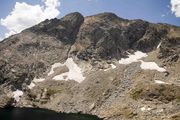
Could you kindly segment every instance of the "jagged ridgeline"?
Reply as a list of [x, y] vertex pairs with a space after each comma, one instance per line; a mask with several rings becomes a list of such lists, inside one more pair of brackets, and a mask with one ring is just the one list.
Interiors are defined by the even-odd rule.
[[136, 118], [141, 119], [153, 118], [151, 119], [172, 118], [178, 116], [180, 111], [178, 103], [180, 99], [179, 89], [180, 90], [179, 82], [180, 74], [180, 27], [162, 23], [156, 24], [141, 20], [129, 20], [121, 18], [112, 13], [103, 13], [91, 16], [85, 17], [76, 12], [67, 15], [60, 19], [56, 19], [46, 20], [32, 27], [25, 30], [20, 33], [7, 38], [0, 42], [0, 85], [1, 89], [0, 100], [1, 106], [14, 105], [21, 107], [25, 107], [30, 106], [44, 108], [65, 112], [80, 112], [97, 115], [98, 117], [107, 118], [111, 120]]

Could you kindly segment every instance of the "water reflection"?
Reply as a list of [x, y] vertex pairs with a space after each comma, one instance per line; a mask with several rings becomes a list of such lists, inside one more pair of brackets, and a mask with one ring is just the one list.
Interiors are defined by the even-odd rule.
[[98, 117], [86, 114], [74, 114], [70, 113], [70, 114], [63, 113], [59, 113], [52, 111], [43, 109], [29, 108], [7, 108], [3, 109], [0, 109], [0, 120], [103, 120], [99, 118]]

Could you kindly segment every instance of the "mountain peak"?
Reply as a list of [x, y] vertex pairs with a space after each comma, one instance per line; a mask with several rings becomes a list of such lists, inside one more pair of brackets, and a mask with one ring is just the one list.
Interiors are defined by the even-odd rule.
[[78, 12], [75, 12], [68, 14], [63, 17], [62, 19], [63, 21], [68, 20], [72, 21], [74, 19], [83, 19], [84, 18], [82, 14]]
[[92, 16], [99, 16], [97, 17], [107, 18], [105, 17], [110, 18], [115, 18], [119, 17], [115, 14], [110, 12], [103, 12], [105, 13], [100, 13]]

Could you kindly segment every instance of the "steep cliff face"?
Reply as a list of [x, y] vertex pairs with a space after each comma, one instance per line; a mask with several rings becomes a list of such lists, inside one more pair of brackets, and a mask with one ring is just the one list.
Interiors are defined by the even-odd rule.
[[87, 59], [91, 59], [94, 57], [100, 59], [113, 59], [111, 58], [119, 59], [124, 56], [126, 55], [125, 51], [130, 50], [140, 50], [145, 52], [149, 52], [156, 48], [156, 47], [159, 43], [167, 34], [168, 30], [164, 28], [158, 29], [158, 25], [154, 25], [144, 21], [140, 20], [129, 21], [129, 20], [122, 19], [111, 13], [102, 13], [104, 14], [99, 14], [94, 16], [86, 17], [84, 23], [81, 25], [79, 33], [78, 33], [76, 41], [74, 45], [78, 52], [78, 57], [80, 58]]
[[[150, 117], [153, 119], [166, 118], [166, 113], [170, 116], [176, 113], [180, 112], [178, 101], [180, 97], [178, 93], [179, 88], [180, 62], [180, 28], [175, 26], [164, 24], [155, 24], [140, 20], [128, 20], [120, 18], [112, 13], [103, 13], [92, 16], [84, 17], [79, 13], [72, 13], [60, 19], [56, 19], [46, 20], [34, 26], [4, 40], [0, 44], [0, 80], [3, 96], [19, 89], [24, 92], [22, 100], [15, 105], [20, 106], [26, 106], [30, 105], [40, 107], [66, 112], [84, 112], [98, 115], [98, 116], [114, 120], [117, 119], [131, 119], [129, 118], [144, 119]], [[163, 112], [158, 113], [159, 109]], [[166, 108], [162, 107], [166, 104]], [[83, 81], [79, 83], [76, 81]]]
[[[6, 80], [9, 82], [13, 82], [13, 84], [18, 85], [18, 87], [21, 87], [21, 85], [25, 80], [26, 79], [26, 82], [31, 81], [35, 76], [37, 77], [41, 77], [42, 73], [46, 72], [46, 71], [50, 65], [56, 62], [63, 62], [68, 58], [68, 54], [71, 47], [74, 43], [81, 24], [82, 24], [84, 19], [82, 15], [78, 13], [74, 13], [74, 14], [67, 15], [67, 16], [59, 20], [57, 19], [47, 20], [31, 28], [26, 30], [19, 34], [12, 36], [6, 40], [2, 41], [0, 46], [1, 62], [1, 76], [0, 80], [2, 84], [3, 83], [7, 81]], [[15, 84], [16, 82], [19, 84]]]

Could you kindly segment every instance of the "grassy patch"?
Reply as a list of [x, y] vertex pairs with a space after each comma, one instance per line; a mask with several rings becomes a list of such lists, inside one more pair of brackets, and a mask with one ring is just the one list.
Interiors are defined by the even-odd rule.
[[59, 89], [61, 88], [57, 89], [48, 89], [47, 91], [47, 95], [50, 96], [58, 93], [62, 93], [63, 89]]
[[138, 90], [133, 91], [130, 95], [131, 98], [137, 100], [138, 99], [140, 95], [143, 91], [142, 89], [138, 89]]
[[135, 113], [130, 109], [126, 108], [128, 109], [124, 109], [122, 113], [123, 116], [127, 119], [131, 119], [136, 116], [137, 116], [137, 113]]

